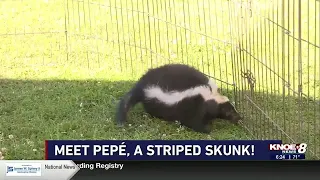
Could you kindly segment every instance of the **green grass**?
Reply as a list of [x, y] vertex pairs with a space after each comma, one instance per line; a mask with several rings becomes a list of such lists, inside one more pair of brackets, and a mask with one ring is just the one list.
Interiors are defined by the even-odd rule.
[[[191, 0], [152, 0], [148, 1], [130, 0], [83, 0], [14, 1], [6, 0], [0, 3], [0, 144], [0, 148], [7, 148], [5, 159], [43, 159], [44, 139], [51, 139], [278, 139], [288, 142], [306, 142], [313, 153], [309, 152], [308, 159], [319, 159], [320, 153], [320, 120], [319, 106], [320, 94], [320, 62], [315, 60], [320, 58], [320, 49], [302, 41], [302, 55], [301, 70], [299, 72], [298, 41], [292, 39], [298, 37], [297, 1], [285, 0], [283, 28], [291, 32], [282, 39], [283, 31], [277, 24], [281, 24], [282, 12], [281, 1], [272, 2], [261, 0], [252, 4], [252, 18], [249, 11], [233, 1], [219, 0], [212, 1], [206, 0], [195, 1]], [[145, 114], [141, 106], [137, 106], [129, 116], [128, 126], [123, 130], [113, 126], [115, 106], [119, 98], [124, 95], [146, 69], [171, 62], [185, 63], [196, 67], [203, 72], [216, 78], [224, 93], [237, 102], [237, 106], [244, 117], [243, 127], [237, 127], [223, 121], [215, 122], [210, 136], [196, 133], [173, 123], [167, 123], [157, 119], [152, 119]], [[320, 41], [320, 20], [314, 8], [320, 6], [319, 2], [310, 0], [310, 4], [302, 3], [302, 38], [318, 45]], [[247, 79], [241, 77], [241, 71], [251, 70], [256, 80], [255, 87], [250, 89]], [[302, 92], [307, 96], [300, 99], [292, 91], [298, 91], [299, 73], [302, 78]], [[229, 43], [238, 44], [247, 51], [240, 51]], [[275, 23], [268, 21], [261, 17], [267, 17]], [[284, 87], [282, 78], [288, 82]], [[236, 86], [235, 92], [233, 86], [234, 82]]]
[[[115, 106], [118, 100], [133, 84], [133, 82], [127, 81], [116, 81], [114, 82], [106, 80], [102, 81], [67, 81], [59, 80], [55, 81], [1, 80], [1, 104], [6, 106], [1, 106], [0, 113], [2, 122], [0, 138], [1, 146], [8, 149], [6, 159], [40, 159], [44, 158], [44, 140], [49, 139], [199, 139], [247, 139], [245, 132], [241, 127], [235, 126], [224, 121], [219, 121], [214, 124], [212, 133], [208, 135], [197, 133], [183, 127], [178, 124], [165, 122], [158, 119], [152, 119], [145, 114], [140, 104], [133, 109], [129, 116], [128, 124], [125, 129], [120, 129], [115, 126], [114, 120]], [[8, 137], [12, 135], [13, 139]]]

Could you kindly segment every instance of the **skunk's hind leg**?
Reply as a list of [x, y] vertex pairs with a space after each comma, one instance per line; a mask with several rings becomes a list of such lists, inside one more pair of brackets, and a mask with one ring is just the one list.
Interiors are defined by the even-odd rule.
[[211, 132], [210, 121], [205, 121], [204, 114], [205, 116], [205, 109], [203, 108], [199, 108], [199, 111], [194, 114], [196, 115], [190, 117], [186, 117], [182, 122], [181, 124], [185, 125], [187, 127], [192, 129], [197, 132], [203, 133], [207, 133], [207, 134]]
[[209, 124], [209, 121], [206, 121], [205, 114], [206, 116], [206, 105], [203, 100], [201, 96], [197, 96], [193, 98], [188, 100], [190, 102], [183, 106], [179, 107], [179, 111], [183, 113], [179, 120], [181, 123], [183, 125], [194, 130], [194, 131], [202, 133], [209, 133], [211, 132], [211, 128]]
[[198, 120], [199, 122], [199, 119], [191, 119], [193, 118], [190, 119], [187, 121], [182, 122], [181, 124], [197, 132], [209, 134], [211, 131], [211, 130], [210, 126], [200, 123], [198, 123], [194, 122]]

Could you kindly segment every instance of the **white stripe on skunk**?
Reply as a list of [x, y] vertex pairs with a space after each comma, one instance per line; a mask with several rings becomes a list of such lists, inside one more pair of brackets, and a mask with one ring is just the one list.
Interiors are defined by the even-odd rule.
[[226, 102], [230, 100], [225, 96], [221, 96], [218, 92], [218, 88], [214, 81], [210, 79], [208, 83], [209, 84], [212, 90], [212, 92], [208, 86], [199, 86], [184, 90], [185, 91], [171, 91], [165, 92], [160, 86], [156, 85], [152, 85], [144, 89], [144, 91], [146, 98], [150, 99], [155, 98], [169, 106], [175, 105], [176, 104], [186, 98], [194, 97], [195, 96], [200, 94], [203, 98], [206, 101], [210, 100], [214, 100], [219, 104], [225, 103]]

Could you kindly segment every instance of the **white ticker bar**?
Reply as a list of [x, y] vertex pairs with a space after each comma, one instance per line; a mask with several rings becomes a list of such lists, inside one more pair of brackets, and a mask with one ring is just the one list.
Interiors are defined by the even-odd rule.
[[73, 161], [65, 160], [0, 160], [0, 180], [15, 180], [20, 179], [41, 180], [68, 180], [72, 178], [80, 169]]

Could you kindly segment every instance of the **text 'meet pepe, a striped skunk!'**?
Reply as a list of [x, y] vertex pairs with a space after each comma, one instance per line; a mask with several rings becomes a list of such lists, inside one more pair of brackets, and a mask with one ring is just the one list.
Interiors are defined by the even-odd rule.
[[[187, 160], [272, 160], [289, 158], [292, 156], [282, 156], [285, 151], [279, 150], [269, 149], [276, 144], [281, 144], [282, 140], [221, 140], [223, 141], [215, 140], [143, 140], [90, 140], [50, 140], [46, 142], [46, 159], [55, 160], [69, 159], [74, 160], [105, 160], [126, 161], [130, 160], [141, 161], [148, 160], [146, 161]], [[304, 153], [298, 153], [300, 158], [304, 158]], [[297, 152], [289, 151], [293, 154], [297, 154]]]

